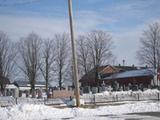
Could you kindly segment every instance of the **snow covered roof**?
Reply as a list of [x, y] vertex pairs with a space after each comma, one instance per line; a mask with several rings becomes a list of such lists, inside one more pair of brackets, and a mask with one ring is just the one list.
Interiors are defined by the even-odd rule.
[[149, 76], [153, 76], [154, 74], [154, 70], [151, 68], [148, 68], [144, 69], [133, 70], [122, 72], [113, 74], [110, 76], [103, 79], [106, 80], [120, 78], [125, 78], [136, 77]]
[[8, 84], [7, 86], [6, 84], [6, 89], [18, 89], [16, 88], [18, 87], [13, 84]]
[[[29, 81], [16, 81], [13, 83], [19, 87], [25, 87], [30, 86]], [[40, 81], [36, 81], [35, 87], [36, 86], [45, 86], [45, 82]]]
[[28, 87], [19, 87], [19, 90], [30, 90], [32, 88]]

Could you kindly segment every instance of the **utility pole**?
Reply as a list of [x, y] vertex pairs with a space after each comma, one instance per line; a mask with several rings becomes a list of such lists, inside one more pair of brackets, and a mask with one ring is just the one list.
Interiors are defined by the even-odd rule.
[[72, 0], [68, 0], [68, 4], [69, 14], [70, 30], [71, 38], [72, 49], [73, 63], [73, 68], [74, 72], [73, 70], [74, 77], [75, 89], [76, 103], [76, 107], [79, 107], [80, 106], [80, 102], [79, 89], [79, 82], [78, 73], [77, 60], [76, 49], [74, 35], [73, 23], [72, 10]]

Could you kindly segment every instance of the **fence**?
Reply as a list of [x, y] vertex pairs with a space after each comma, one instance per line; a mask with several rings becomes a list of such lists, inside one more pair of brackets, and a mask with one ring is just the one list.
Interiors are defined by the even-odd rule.
[[160, 100], [160, 92], [155, 91], [153, 92], [147, 92], [149, 93], [145, 92], [118, 92], [120, 93], [116, 92], [110, 92], [109, 94], [109, 91], [106, 95], [106, 93], [94, 94], [84, 94], [82, 97], [81, 95], [81, 99], [83, 99], [86, 105], [87, 104], [91, 104], [102, 103], [113, 102], [128, 101], [138, 101], [153, 100]]
[[0, 97], [0, 106], [3, 107], [12, 106], [18, 104], [38, 104], [53, 105], [60, 105], [67, 104], [65, 103], [69, 100], [68, 98], [64, 99], [57, 99], [59, 98], [53, 99], [44, 99], [30, 98], [15, 98], [11, 96], [7, 96], [5, 97]]
[[53, 105], [59, 105], [66, 104], [66, 103], [69, 99], [71, 96], [73, 99], [74, 95], [74, 91], [64, 90], [54, 90], [52, 94], [48, 100], [46, 97], [44, 97], [39, 99], [35, 98], [25, 97], [27, 96], [23, 97], [15, 98], [11, 96], [1, 96], [0, 99], [0, 106], [11, 106], [17, 104], [25, 104], [23, 103], [32, 104], [38, 104]]
[[[130, 91], [123, 92], [125, 91], [117, 92], [108, 92], [93, 94], [83, 94], [81, 97], [85, 103], [86, 104], [90, 104], [103, 103], [112, 102], [129, 101], [134, 101], [151, 100], [160, 100], [160, 91], [156, 90], [147, 90], [143, 92], [142, 91], [138, 91], [134, 92]], [[17, 104], [25, 104], [23, 103], [32, 104], [37, 104], [54, 105], [66, 105], [69, 100], [71, 99], [67, 98], [63, 98], [59, 99], [61, 98], [51, 99], [46, 99], [28, 98], [23, 98], [5, 97], [0, 97], [0, 106], [11, 106]]]

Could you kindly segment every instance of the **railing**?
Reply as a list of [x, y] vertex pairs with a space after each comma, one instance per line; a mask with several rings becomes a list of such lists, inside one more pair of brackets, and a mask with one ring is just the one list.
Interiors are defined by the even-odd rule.
[[116, 92], [112, 92], [105, 94], [106, 93], [102, 94], [104, 93], [92, 94], [84, 94], [82, 97], [81, 95], [81, 99], [83, 99], [86, 105], [87, 104], [91, 104], [102, 103], [113, 102], [128, 101], [138, 101], [153, 100], [158, 100], [159, 102], [160, 98], [160, 92], [156, 91], [158, 92], [149, 93], [137, 92], [126, 92], [126, 93], [124, 92], [116, 94]]
[[[141, 91], [131, 92], [133, 91], [119, 92], [108, 92], [93, 94], [85, 94], [82, 96], [81, 97], [85, 103], [86, 104], [93, 104], [104, 103], [113, 102], [130, 101], [135, 101], [158, 100], [159, 102], [160, 98], [160, 91], [156, 90], [150, 90], [146, 91], [143, 92]], [[0, 106], [11, 106], [17, 104], [37, 104], [54, 105], [66, 105], [67, 103], [70, 99], [68, 98], [62, 99], [58, 98], [54, 99], [46, 99], [28, 98], [14, 98], [10, 96], [6, 97], [0, 97]]]
[[38, 104], [53, 105], [61, 105], [66, 104], [66, 101], [70, 100], [68, 99], [57, 99], [59, 98], [55, 99], [44, 99], [30, 98], [15, 98], [11, 96], [3, 96], [5, 97], [0, 97], [0, 106], [3, 107], [12, 106], [18, 104]]

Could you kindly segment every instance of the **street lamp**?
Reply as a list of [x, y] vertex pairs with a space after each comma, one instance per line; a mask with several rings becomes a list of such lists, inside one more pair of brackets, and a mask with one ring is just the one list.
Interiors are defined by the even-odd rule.
[[74, 35], [73, 23], [72, 10], [72, 0], [68, 0], [68, 4], [69, 14], [70, 30], [71, 38], [72, 51], [73, 61], [73, 73], [74, 79], [75, 83], [74, 81], [75, 85], [75, 89], [76, 103], [76, 107], [79, 107], [80, 105], [79, 89], [79, 86], [78, 73], [77, 60], [76, 49]]

